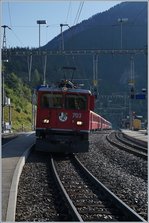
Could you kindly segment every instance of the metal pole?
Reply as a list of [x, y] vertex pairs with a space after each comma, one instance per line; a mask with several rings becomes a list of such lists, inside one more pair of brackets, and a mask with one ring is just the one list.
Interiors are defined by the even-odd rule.
[[36, 103], [36, 91], [35, 88], [32, 96], [32, 130], [35, 130], [36, 123], [35, 125], [36, 121], [36, 107], [35, 109]]
[[97, 100], [98, 94], [98, 55], [94, 55], [93, 58], [93, 85], [94, 93]]
[[43, 85], [47, 84], [46, 83], [46, 71], [47, 59], [47, 55], [45, 55], [44, 68], [44, 72]]
[[61, 51], [65, 50], [64, 49], [64, 45], [63, 34], [62, 30], [63, 24], [60, 24], [61, 30]]
[[37, 20], [37, 24], [39, 25], [39, 49], [40, 47], [40, 25], [43, 24], [47, 24], [47, 21], [45, 20]]
[[39, 50], [40, 48], [40, 22], [39, 24]]
[[122, 48], [122, 21], [121, 23], [121, 50]]
[[123, 26], [122, 28], [123, 24], [124, 23], [128, 22], [128, 18], [118, 18], [118, 22], [120, 23], [120, 45], [122, 50], [123, 45], [122, 40], [123, 42], [122, 35], [123, 35], [122, 32]]
[[28, 66], [28, 70], [29, 78], [28, 76], [29, 83], [31, 80], [31, 76], [32, 62], [32, 55], [31, 55], [29, 56], [28, 56], [27, 60]]
[[2, 49], [4, 49], [2, 50], [7, 49], [6, 42], [6, 28], [10, 29], [11, 31], [11, 28], [9, 26], [5, 25], [4, 25], [0, 27], [4, 28], [3, 42]]
[[[134, 93], [135, 89], [135, 86], [134, 88], [135, 83], [134, 80], [135, 82], [134, 77], [134, 58], [135, 57], [131, 56], [131, 65], [130, 76], [131, 84], [130, 86], [133, 91], [134, 92], [130, 92], [129, 104], [129, 108], [130, 122], [130, 129], [133, 130], [133, 116], [132, 114], [133, 110], [132, 112], [133, 108], [133, 102], [135, 95], [135, 91]], [[133, 95], [131, 95], [131, 93], [134, 94], [134, 98]]]
[[2, 101], [2, 132], [4, 132], [4, 113], [5, 99], [4, 86], [4, 73], [2, 70], [2, 99], [1, 97]]
[[11, 127], [12, 123], [12, 120], [11, 122], [12, 117], [11, 112], [11, 104], [7, 106], [9, 106], [9, 123], [10, 129], [9, 128], [10, 133], [11, 131], [12, 125]]
[[68, 24], [60, 24], [61, 30], [61, 49], [59, 50], [63, 51], [64, 49], [64, 41], [62, 27], [64, 26], [68, 26], [70, 28]]
[[[2, 97], [1, 96], [2, 108], [1, 112], [2, 116], [1, 119], [2, 125], [2, 132], [4, 132], [4, 113], [5, 99], [4, 83], [4, 75], [3, 66], [2, 69], [2, 95], [1, 93]], [[3, 51], [7, 52], [6, 37], [6, 28], [10, 29], [10, 30], [12, 29], [8, 26], [6, 25], [4, 25], [0, 27], [4, 28], [3, 41], [2, 47]], [[4, 62], [8, 62], [9, 61], [5, 58], [6, 59], [2, 59], [3, 64]]]

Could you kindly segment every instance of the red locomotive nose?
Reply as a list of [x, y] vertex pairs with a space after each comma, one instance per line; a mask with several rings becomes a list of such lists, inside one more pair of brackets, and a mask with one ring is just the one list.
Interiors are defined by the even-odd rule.
[[[51, 86], [53, 87], [45, 87], [39, 88], [38, 93], [37, 111], [36, 130], [36, 149], [39, 150], [53, 152], [87, 152], [89, 148], [89, 141], [88, 139], [90, 131], [104, 128], [108, 128], [110, 123], [97, 114], [93, 112], [94, 106], [94, 97], [89, 90], [81, 89], [77, 89], [70, 81], [65, 81], [59, 85], [59, 87]], [[60, 145], [63, 144], [63, 148], [56, 145]], [[69, 148], [65, 146], [69, 144]]]

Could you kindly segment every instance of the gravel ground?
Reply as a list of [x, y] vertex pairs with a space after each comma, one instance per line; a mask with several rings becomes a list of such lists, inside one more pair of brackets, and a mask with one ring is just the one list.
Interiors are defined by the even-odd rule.
[[140, 158], [119, 149], [109, 144], [106, 139], [106, 134], [102, 134], [100, 133], [93, 133], [90, 137], [90, 149], [89, 153], [79, 154], [77, 156], [84, 165], [89, 169], [91, 173], [95, 176], [112, 191], [116, 194], [117, 188], [121, 188], [121, 193], [120, 198], [145, 219], [147, 219], [147, 162]]

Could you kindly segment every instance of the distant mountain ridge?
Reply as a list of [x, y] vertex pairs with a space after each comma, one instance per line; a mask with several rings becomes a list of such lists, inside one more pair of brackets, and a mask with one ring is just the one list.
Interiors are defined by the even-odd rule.
[[[94, 15], [87, 20], [85, 20], [78, 24], [63, 32], [65, 50], [90, 49], [147, 49], [147, 29], [148, 25], [147, 2], [123, 2], [104, 12]], [[138, 55], [119, 55], [113, 54], [99, 55], [97, 68], [98, 70], [98, 87], [99, 99], [96, 105], [97, 109], [101, 108], [100, 113], [113, 123], [119, 126], [120, 122], [123, 116], [126, 117], [129, 113], [129, 105], [122, 101], [114, 105], [118, 107], [125, 109], [117, 111], [115, 109], [110, 111], [109, 102], [99, 96], [102, 95], [127, 95], [128, 98], [130, 94], [130, 88], [129, 81], [134, 78], [134, 89], [135, 93], [141, 92], [142, 87], [147, 89], [147, 55], [145, 53]], [[67, 56], [54, 58], [50, 57], [47, 69], [47, 77], [49, 81], [58, 80], [63, 77], [60, 68], [65, 65], [75, 65], [77, 69], [74, 77], [82, 80], [85, 85], [85, 87], [93, 89], [93, 55], [91, 56]], [[146, 117], [147, 113], [146, 105], [147, 105], [146, 101], [134, 101], [133, 110]], [[60, 50], [61, 36], [60, 34], [42, 48], [50, 50]], [[122, 24], [117, 20], [120, 18], [126, 18], [129, 20]], [[133, 65], [130, 63], [133, 59]], [[132, 71], [134, 76], [132, 79]], [[121, 33], [122, 35], [122, 43], [121, 40]], [[115, 113], [111, 112], [115, 111]]]
[[[79, 24], [70, 28], [63, 33], [64, 39], [65, 50], [88, 49], [121, 49], [121, 25], [118, 21], [119, 18], [128, 18], [127, 22], [122, 24], [122, 49], [145, 49], [147, 46], [147, 2], [123, 2], [104, 12], [96, 14], [87, 20], [83, 21]], [[99, 79], [101, 79], [99, 92], [101, 92], [109, 94], [113, 92], [125, 92], [128, 88], [128, 83], [131, 73], [131, 63], [130, 65], [131, 55], [116, 55], [100, 55], [99, 58], [98, 65]], [[84, 77], [89, 79], [91, 84], [93, 69], [92, 57], [86, 56], [82, 57], [77, 55], [74, 59], [70, 57], [66, 59], [62, 58], [50, 58], [47, 69], [47, 75], [50, 81], [57, 77], [58, 80], [62, 75], [59, 69], [67, 63], [67, 65], [77, 64], [77, 73], [76, 78], [81, 78], [83, 72]], [[146, 86], [147, 65], [146, 54], [142, 55], [134, 55], [134, 64], [135, 86], [137, 91]], [[43, 47], [44, 49], [59, 50], [61, 41], [61, 35], [59, 35], [49, 42]], [[49, 73], [53, 73], [53, 75], [48, 74], [49, 69]]]
[[[147, 2], [124, 2], [119, 4], [104, 12], [94, 15], [87, 20], [85, 20], [78, 24], [65, 31], [63, 34], [64, 35], [65, 49], [79, 49], [86, 48], [84, 49], [97, 48], [119, 48], [120, 44], [120, 23], [118, 23], [118, 18], [128, 18], [128, 22], [123, 23], [123, 42], [124, 48], [143, 48], [147, 41]], [[44, 48], [51, 49], [59, 49], [61, 38], [60, 34], [45, 45]]]

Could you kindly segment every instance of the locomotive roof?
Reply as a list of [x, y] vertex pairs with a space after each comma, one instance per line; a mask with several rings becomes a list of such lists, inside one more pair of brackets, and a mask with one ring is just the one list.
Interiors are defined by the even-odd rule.
[[61, 88], [55, 87], [41, 86], [38, 90], [38, 91], [43, 92], [65, 92], [74, 93], [78, 93], [91, 94], [91, 91], [90, 90], [75, 88]]

